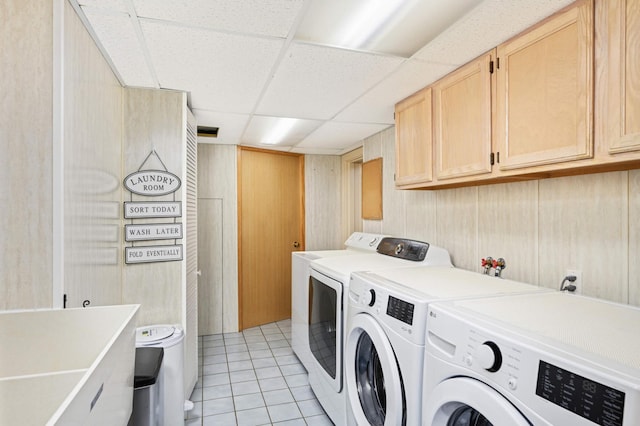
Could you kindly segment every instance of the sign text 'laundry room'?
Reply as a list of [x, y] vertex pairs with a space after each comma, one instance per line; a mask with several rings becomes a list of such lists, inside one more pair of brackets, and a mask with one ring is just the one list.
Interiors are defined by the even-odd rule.
[[129, 191], [135, 194], [147, 196], [157, 196], [170, 194], [176, 191], [180, 188], [181, 184], [179, 177], [167, 171], [159, 170], [145, 170], [132, 173], [125, 178], [124, 185]]

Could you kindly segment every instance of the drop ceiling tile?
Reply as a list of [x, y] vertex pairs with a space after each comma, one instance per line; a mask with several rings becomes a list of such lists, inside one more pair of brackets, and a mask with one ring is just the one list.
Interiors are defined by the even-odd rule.
[[[256, 146], [261, 145], [267, 145], [265, 142], [271, 135], [282, 119], [278, 117], [253, 116], [242, 138], [242, 143]], [[295, 145], [302, 140], [321, 125], [322, 121], [298, 119], [292, 122], [292, 127], [284, 136], [282, 141], [274, 145], [268, 144], [269, 147], [277, 146], [282, 147]]]
[[415, 59], [411, 59], [403, 64], [397, 71], [354, 102], [336, 116], [335, 120], [346, 122], [368, 122], [384, 124], [394, 124], [394, 104], [401, 100], [432, 83], [453, 70], [456, 66], [430, 63]]
[[147, 87], [159, 87], [145, 60], [144, 52], [134, 28], [130, 17], [126, 14], [110, 12], [106, 13], [102, 10], [86, 6], [81, 8], [107, 54], [116, 68], [126, 86]]
[[351, 146], [363, 141], [364, 139], [389, 127], [389, 125], [383, 124], [342, 123], [332, 121], [324, 124], [308, 136], [300, 143], [295, 148], [299, 148], [342, 149], [346, 146]]
[[283, 45], [284, 41], [277, 39], [268, 39], [220, 33], [206, 30], [163, 24], [153, 21], [141, 20], [141, 25], [161, 87], [183, 90], [191, 92], [192, 108], [235, 113], [248, 113], [253, 109]]
[[515, 35], [519, 33], [572, 2], [574, 0], [537, 0], [512, 2], [500, 0], [486, 0], [418, 52], [415, 57], [428, 61], [444, 62], [456, 65], [462, 65], [490, 50]]
[[314, 45], [292, 43], [285, 55], [256, 112], [262, 115], [300, 117], [312, 119], [329, 119], [354, 100], [383, 79], [404, 61], [402, 58], [378, 55]]
[[89, 6], [106, 10], [115, 11], [123, 13], [128, 13], [128, 0], [78, 0], [78, 4], [82, 6]]
[[136, 11], [139, 17], [143, 17], [178, 22], [188, 25], [239, 33], [246, 33], [285, 38], [293, 25], [299, 12], [304, 4], [304, 0], [192, 0], [188, 1], [162, 0], [133, 0]]
[[249, 115], [243, 114], [237, 114], [221, 113], [199, 109], [193, 109], [192, 111], [195, 117], [198, 126], [219, 127], [218, 138], [213, 138], [199, 137], [197, 142], [221, 144], [240, 144], [241, 137], [249, 119]]

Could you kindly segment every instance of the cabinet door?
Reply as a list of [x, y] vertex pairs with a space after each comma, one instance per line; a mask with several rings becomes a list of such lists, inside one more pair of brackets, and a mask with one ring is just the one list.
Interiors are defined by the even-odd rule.
[[446, 76], [433, 85], [434, 109], [434, 134], [436, 179], [440, 180], [459, 177], [486, 174], [491, 172], [491, 87], [492, 89], [490, 66], [495, 51], [492, 51]]
[[432, 182], [432, 109], [431, 105], [432, 97], [431, 89], [427, 88], [396, 104], [395, 111], [396, 135], [396, 169], [395, 182], [397, 186], [428, 182]]
[[572, 7], [544, 22], [530, 31], [503, 44], [498, 47], [496, 118], [496, 137], [500, 170], [504, 170], [590, 158], [593, 154], [592, 98], [593, 38], [593, 1], [579, 1]]
[[602, 121], [604, 143], [608, 148], [610, 154], [640, 150], [640, 55], [640, 0], [609, 0], [598, 5], [600, 12], [604, 12], [604, 19], [598, 22], [605, 28], [602, 34], [606, 41], [606, 56], [602, 58], [605, 80], [602, 86], [604, 90], [600, 103], [604, 108], [596, 112]]

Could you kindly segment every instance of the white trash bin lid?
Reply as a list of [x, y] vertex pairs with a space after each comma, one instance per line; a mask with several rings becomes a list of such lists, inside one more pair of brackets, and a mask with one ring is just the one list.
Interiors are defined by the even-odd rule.
[[148, 344], [152, 344], [166, 339], [174, 335], [176, 331], [176, 327], [171, 325], [156, 325], [152, 326], [140, 327], [136, 329], [136, 342], [143, 345]]

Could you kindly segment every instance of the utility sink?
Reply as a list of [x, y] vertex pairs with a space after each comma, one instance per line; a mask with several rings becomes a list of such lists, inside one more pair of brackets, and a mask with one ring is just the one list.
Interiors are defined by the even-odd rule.
[[135, 338], [136, 318], [139, 305], [121, 305], [77, 309], [0, 312], [0, 425], [126, 425], [132, 409], [135, 356]]

